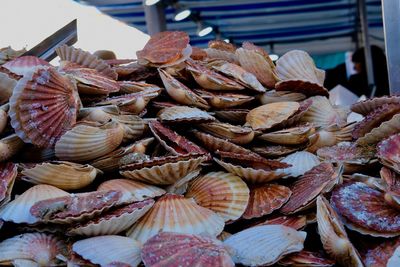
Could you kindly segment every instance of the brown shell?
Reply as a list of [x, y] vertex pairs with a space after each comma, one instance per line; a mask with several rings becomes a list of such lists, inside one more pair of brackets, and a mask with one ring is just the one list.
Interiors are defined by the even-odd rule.
[[383, 181], [384, 181], [385, 189], [386, 192], [398, 197], [400, 197], [400, 178], [398, 174], [385, 167], [382, 167], [381, 171], [380, 169], [380, 175]]
[[336, 187], [332, 194], [331, 201], [332, 205], [338, 210], [338, 213], [346, 219], [345, 225], [363, 234], [369, 234], [375, 236], [396, 236], [400, 234], [400, 216], [399, 211], [386, 204], [384, 197], [384, 193], [372, 188], [365, 184], [360, 182], [352, 182]]
[[320, 253], [308, 251], [303, 250], [303, 251], [296, 253], [294, 253], [290, 255], [279, 261], [279, 264], [285, 266], [291, 266], [298, 267], [302, 266], [313, 267], [328, 267], [333, 266], [335, 265], [335, 261], [327, 258], [325, 257]]
[[361, 114], [365, 116], [366, 115], [374, 110], [379, 108], [386, 104], [399, 104], [400, 102], [400, 96], [385, 96], [381, 97], [377, 97], [359, 102], [355, 103], [351, 106], [351, 110], [354, 112]]
[[384, 240], [382, 243], [377, 246], [373, 248], [368, 250], [363, 256], [362, 254], [363, 261], [366, 266], [387, 266], [388, 261], [392, 256], [393, 255], [396, 248], [400, 246], [400, 238], [396, 237], [398, 238]]
[[227, 123], [215, 122], [211, 122], [207, 123], [198, 124], [198, 128], [217, 137], [229, 140], [230, 142], [241, 145], [247, 144], [251, 142], [254, 138], [254, 132], [251, 128], [232, 125]]
[[315, 128], [310, 123], [305, 125], [298, 126], [278, 131], [266, 133], [258, 137], [258, 138], [271, 143], [283, 145], [298, 145], [303, 144], [307, 142], [310, 135], [311, 135], [315, 132]]
[[218, 110], [214, 111], [216, 117], [223, 122], [227, 122], [233, 124], [238, 124], [242, 125], [245, 124], [246, 120], [246, 116], [249, 111], [248, 109], [226, 109], [222, 110]]
[[231, 52], [233, 53], [235, 52], [237, 48], [234, 44], [225, 42], [226, 41], [220, 40], [210, 40], [208, 43], [208, 47], [211, 48], [223, 51]]
[[207, 58], [207, 54], [203, 49], [193, 46], [192, 47], [192, 53], [190, 57], [194, 60], [205, 60], [203, 59]]
[[377, 155], [381, 163], [386, 166], [390, 168], [398, 173], [400, 173], [400, 160], [398, 156], [399, 155], [400, 143], [400, 134], [395, 134], [384, 140], [379, 143], [377, 147]]
[[307, 172], [291, 185], [292, 195], [288, 202], [284, 205], [280, 211], [284, 214], [291, 214], [305, 209], [309, 207], [313, 204], [318, 196], [323, 193], [328, 192], [332, 189], [334, 185], [338, 183], [341, 177], [340, 170], [335, 170], [332, 164], [328, 163], [321, 163]]
[[320, 95], [325, 96], [329, 96], [329, 92], [326, 88], [319, 84], [308, 81], [302, 80], [285, 80], [279, 82], [275, 84], [275, 90], [278, 91], [285, 91], [296, 92], [301, 93], [309, 97], [311, 96]]
[[208, 101], [208, 102], [213, 108], [220, 109], [230, 108], [242, 105], [251, 101], [254, 100], [254, 97], [241, 94], [227, 93], [215, 93], [203, 90], [198, 90], [198, 89], [194, 91], [199, 95], [199, 96]]
[[382, 123], [377, 127], [373, 129], [368, 133], [355, 141], [360, 145], [373, 145], [381, 141], [382, 140], [387, 138], [394, 134], [400, 132], [400, 114], [395, 114], [391, 119]]
[[10, 163], [0, 163], [0, 207], [9, 201], [11, 196], [11, 192], [14, 184], [15, 179], [17, 175], [17, 167], [15, 164], [8, 162]]
[[262, 216], [267, 215], [278, 209], [286, 203], [289, 199], [291, 195], [290, 189], [284, 186], [280, 185], [272, 184], [267, 185], [253, 188], [250, 189], [250, 197], [248, 205], [243, 215], [243, 218], [248, 219], [256, 218]]
[[304, 149], [304, 145], [296, 146], [291, 146], [273, 145], [267, 144], [269, 145], [261, 146], [255, 146], [251, 148], [251, 150], [263, 156], [264, 157], [271, 158], [275, 158], [287, 155], [302, 149], [303, 147]]
[[283, 91], [279, 91], [271, 90], [259, 96], [259, 101], [260, 99], [261, 104], [267, 104], [276, 102], [289, 101], [296, 101], [296, 102], [305, 100], [306, 98], [305, 94], [292, 92]]
[[266, 220], [260, 223], [258, 223], [254, 226], [265, 225], [282, 225], [293, 228], [293, 229], [300, 230], [304, 228], [307, 224], [308, 223], [306, 215], [290, 215], [286, 216], [280, 216], [269, 219]]

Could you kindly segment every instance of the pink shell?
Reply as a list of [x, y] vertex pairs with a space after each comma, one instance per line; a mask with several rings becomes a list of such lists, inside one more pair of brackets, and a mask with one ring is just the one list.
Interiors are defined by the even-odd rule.
[[400, 173], [400, 152], [399, 154], [400, 148], [400, 134], [395, 134], [384, 140], [379, 143], [377, 147], [377, 155], [380, 160], [381, 163], [386, 166], [392, 169], [398, 173]]
[[15, 164], [11, 163], [1, 163], [0, 166], [0, 204], [7, 196], [10, 192], [10, 185], [11, 187], [17, 175], [17, 167]]
[[23, 75], [28, 71], [30, 71], [36, 67], [41, 66], [51, 66], [48, 62], [44, 60], [34, 56], [23, 56], [18, 58], [17, 58], [2, 65], [5, 68], [14, 73], [19, 75]]
[[141, 253], [144, 264], [148, 267], [164, 267], [187, 266], [193, 266], [212, 267], [216, 266], [223, 267], [231, 267], [235, 266], [230, 256], [221, 242], [213, 238], [197, 235], [183, 234], [168, 232], [161, 232], [147, 241], [144, 245]]
[[392, 239], [386, 240], [379, 245], [372, 249], [369, 249], [363, 256], [363, 261], [366, 266], [386, 266], [388, 261], [393, 254], [397, 247], [400, 246], [400, 238], [394, 238], [396, 239]]

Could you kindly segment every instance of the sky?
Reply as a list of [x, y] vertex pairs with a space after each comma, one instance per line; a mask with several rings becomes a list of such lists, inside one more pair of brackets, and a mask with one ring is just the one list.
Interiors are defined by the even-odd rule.
[[142, 49], [149, 38], [149, 36], [133, 27], [127, 25], [103, 14], [93, 7], [87, 6], [77, 3], [72, 0], [1, 0], [1, 13], [2, 23], [0, 23], [0, 48], [11, 45], [15, 49], [20, 49], [24, 47], [30, 49], [47, 37], [74, 19], [78, 18], [78, 41], [74, 46], [78, 47], [91, 52], [102, 49], [112, 50], [116, 53], [118, 58], [136, 58], [136, 51]]

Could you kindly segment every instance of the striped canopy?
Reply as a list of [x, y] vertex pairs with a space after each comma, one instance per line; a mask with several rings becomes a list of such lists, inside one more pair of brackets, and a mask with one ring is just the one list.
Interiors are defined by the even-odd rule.
[[[325, 54], [353, 50], [358, 37], [357, 0], [183, 0], [178, 2], [200, 16], [201, 20], [206, 24], [212, 26], [220, 32], [222, 38], [228, 38], [234, 43], [238, 44], [248, 40], [264, 47], [270, 52], [273, 46], [275, 53], [281, 53], [294, 48], [307, 50], [312, 54]], [[146, 32], [146, 25], [142, 0], [74, 0], [79, 2], [95, 6], [104, 13]], [[179, 22], [173, 20], [175, 9], [170, 6], [165, 11], [168, 30], [180, 30], [189, 33], [192, 45], [205, 47], [208, 41], [216, 38], [214, 33], [201, 37], [197, 37], [197, 24], [189, 18]], [[371, 42], [383, 45], [383, 28], [380, 0], [366, 0]]]

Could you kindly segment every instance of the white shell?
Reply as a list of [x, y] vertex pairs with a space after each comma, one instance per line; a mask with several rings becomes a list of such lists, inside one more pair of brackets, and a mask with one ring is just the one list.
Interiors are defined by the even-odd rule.
[[320, 164], [320, 162], [319, 158], [315, 155], [309, 152], [303, 151], [299, 151], [285, 157], [281, 162], [287, 163], [293, 165], [290, 167], [286, 168], [281, 171], [290, 177], [297, 177], [302, 175], [306, 172], [310, 170], [314, 167]]
[[309, 98], [312, 102], [311, 106], [301, 119], [302, 122], [308, 122], [312, 123], [316, 126], [320, 126], [325, 127], [335, 124], [341, 126], [347, 123], [347, 114], [340, 112], [333, 107], [327, 97], [321, 96], [315, 96]]
[[397, 247], [395, 251], [391, 257], [389, 259], [387, 263], [387, 267], [396, 267], [400, 266], [400, 247]]

